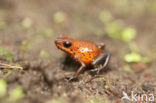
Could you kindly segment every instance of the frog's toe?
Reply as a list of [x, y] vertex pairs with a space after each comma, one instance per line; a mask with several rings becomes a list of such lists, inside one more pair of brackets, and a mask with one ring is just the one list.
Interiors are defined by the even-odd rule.
[[77, 81], [78, 79], [79, 78], [75, 78], [72, 74], [72, 76], [68, 76], [64, 78], [68, 81]]

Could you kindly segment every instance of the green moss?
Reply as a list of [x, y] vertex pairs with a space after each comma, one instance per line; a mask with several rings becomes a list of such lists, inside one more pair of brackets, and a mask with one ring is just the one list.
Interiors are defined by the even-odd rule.
[[12, 70], [6, 69], [2, 70], [0, 72], [1, 77], [5, 77], [4, 78], [8, 76], [12, 73]]
[[100, 77], [99, 80], [103, 80], [101, 81], [106, 82], [106, 79], [104, 77]]
[[6, 77], [10, 75], [12, 72], [12, 70], [7, 70], [7, 72], [4, 76]]
[[13, 59], [12, 53], [7, 49], [4, 49], [1, 45], [0, 47], [0, 54], [6, 56], [7, 61], [12, 61]]
[[[7, 93], [7, 84], [5, 80], [1, 79], [0, 80], [0, 98], [2, 103], [14, 103], [18, 100], [20, 99], [24, 96], [23, 89], [20, 87], [18, 87], [12, 90], [13, 91], [8, 91], [8, 94]], [[8, 95], [9, 94], [9, 97]]]
[[104, 103], [104, 101], [102, 101], [102, 100], [98, 98], [93, 98], [95, 99], [90, 99], [86, 101], [83, 102], [85, 103]]
[[50, 100], [45, 103], [67, 103], [67, 100], [65, 99], [59, 98], [55, 99], [57, 98]]
[[30, 48], [30, 44], [31, 43], [27, 42], [25, 43], [21, 45], [20, 44], [20, 48], [24, 51], [28, 50]]

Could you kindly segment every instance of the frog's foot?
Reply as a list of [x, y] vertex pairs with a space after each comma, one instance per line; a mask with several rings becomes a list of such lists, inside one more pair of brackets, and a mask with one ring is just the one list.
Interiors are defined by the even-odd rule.
[[74, 77], [76, 76], [72, 75], [70, 76], [65, 77], [65, 80], [70, 81], [68, 82], [73, 81], [77, 81], [79, 79]]
[[104, 53], [102, 53], [100, 54], [92, 60], [92, 65], [101, 65], [102, 63], [102, 67], [98, 68], [100, 69], [96, 68], [92, 70], [92, 71], [96, 72], [94, 71], [100, 72], [100, 71], [105, 69], [107, 66], [110, 58], [110, 54], [106, 52]]

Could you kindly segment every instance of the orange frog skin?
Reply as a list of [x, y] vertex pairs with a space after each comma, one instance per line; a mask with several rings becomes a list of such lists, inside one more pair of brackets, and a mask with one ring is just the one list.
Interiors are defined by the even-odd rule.
[[92, 71], [97, 71], [103, 69], [107, 66], [109, 60], [110, 54], [108, 53], [103, 53], [102, 48], [104, 47], [104, 43], [95, 44], [95, 43], [91, 41], [86, 41], [78, 40], [71, 38], [70, 38], [65, 35], [60, 35], [55, 41], [56, 46], [60, 49], [65, 52], [72, 58], [79, 62], [81, 65], [81, 66], [75, 74], [68, 79], [71, 80], [72, 80], [77, 78], [80, 73], [86, 66], [90, 64], [94, 66], [94, 65], [98, 65], [99, 63], [104, 62], [103, 66], [99, 69], [97, 69], [97, 68]]

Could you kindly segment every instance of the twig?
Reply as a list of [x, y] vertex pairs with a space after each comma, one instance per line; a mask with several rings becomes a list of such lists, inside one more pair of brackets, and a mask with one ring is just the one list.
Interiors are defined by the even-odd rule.
[[0, 63], [0, 68], [7, 69], [23, 69], [23, 67], [19, 66], [13, 66], [8, 64]]

